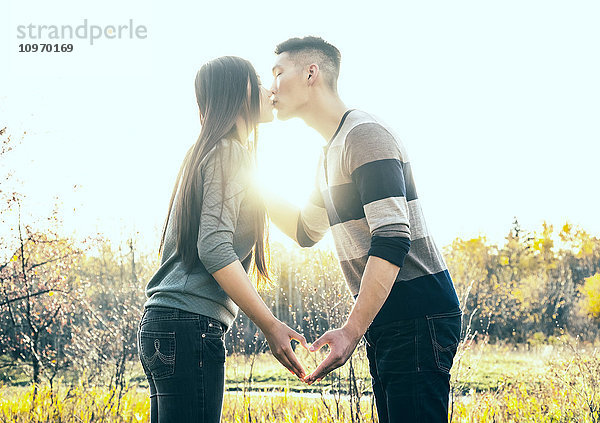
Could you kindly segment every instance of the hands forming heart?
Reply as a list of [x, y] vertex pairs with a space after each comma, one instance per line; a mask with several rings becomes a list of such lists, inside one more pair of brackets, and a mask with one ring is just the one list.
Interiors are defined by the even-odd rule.
[[[309, 346], [304, 336], [295, 331], [278, 320], [270, 329], [264, 332], [272, 353], [281, 364], [306, 383], [311, 384], [319, 381], [329, 373], [337, 368], [342, 366], [349, 358], [355, 349], [362, 335], [358, 334], [352, 333], [347, 326], [337, 329], [328, 331], [316, 340], [313, 344]], [[308, 352], [316, 352], [326, 345], [330, 347], [330, 352], [311, 374], [307, 375], [302, 365], [291, 347], [291, 339], [297, 340]]]

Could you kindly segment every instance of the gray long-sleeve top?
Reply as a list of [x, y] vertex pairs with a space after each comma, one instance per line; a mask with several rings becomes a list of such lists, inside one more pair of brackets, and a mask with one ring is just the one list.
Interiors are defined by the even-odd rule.
[[239, 259], [247, 272], [251, 259], [251, 252], [256, 240], [255, 226], [256, 212], [256, 205], [251, 195], [246, 195], [251, 187], [253, 165], [249, 151], [237, 141], [224, 139], [202, 160], [200, 165], [198, 189], [202, 189], [202, 203], [197, 246], [200, 264], [189, 273], [187, 273], [180, 256], [176, 254], [176, 235], [172, 219], [173, 211], [169, 217], [160, 267], [148, 283], [146, 289], [147, 300], [143, 306], [159, 306], [170, 307], [205, 315], [219, 320], [229, 328], [237, 315], [238, 307], [223, 290], [211, 274]]

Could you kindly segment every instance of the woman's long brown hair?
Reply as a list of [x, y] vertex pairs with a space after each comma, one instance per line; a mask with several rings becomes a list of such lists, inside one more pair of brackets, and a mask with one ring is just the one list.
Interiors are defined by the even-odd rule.
[[[253, 139], [250, 145], [252, 153], [256, 158], [257, 126], [260, 115], [260, 98], [258, 78], [252, 65], [246, 60], [232, 56], [225, 56], [213, 60], [203, 65], [196, 75], [195, 84], [196, 98], [203, 118], [201, 132], [196, 142], [187, 153], [180, 169], [172, 194], [160, 244], [160, 254], [163, 250], [169, 217], [174, 207], [174, 228], [176, 232], [176, 252], [180, 255], [187, 270], [191, 271], [200, 264], [197, 247], [201, 208], [201, 198], [197, 175], [201, 161], [225, 138], [238, 138], [236, 119], [241, 116], [247, 128], [253, 130]], [[268, 248], [268, 240], [266, 236], [266, 211], [263, 203], [259, 201], [255, 223], [255, 231], [257, 238], [254, 248], [254, 265], [258, 281], [269, 280], [266, 252]], [[220, 160], [224, 160], [221, 154]], [[178, 190], [182, 191], [177, 195]]]

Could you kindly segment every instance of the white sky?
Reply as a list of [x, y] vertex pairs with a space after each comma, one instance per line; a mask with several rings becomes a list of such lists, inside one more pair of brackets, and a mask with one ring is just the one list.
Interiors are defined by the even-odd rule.
[[[338, 91], [347, 105], [376, 114], [393, 126], [407, 147], [428, 225], [441, 247], [456, 238], [485, 234], [495, 241], [501, 241], [516, 215], [526, 229], [539, 229], [543, 219], [560, 226], [566, 219], [599, 236], [600, 232], [597, 161], [600, 156], [600, 24], [600, 3], [593, 1], [443, 1], [289, 2], [201, 1], [179, 6], [172, 2], [103, 0], [98, 2], [9, 0], [8, 13], [0, 15], [0, 127], [7, 126], [14, 136], [27, 131], [22, 143], [2, 165], [15, 170], [19, 190], [29, 196], [25, 207], [39, 217], [51, 212], [54, 197], [60, 197], [66, 228], [83, 236], [99, 230], [114, 239], [138, 231], [152, 249], [156, 246], [175, 177], [184, 153], [200, 132], [193, 86], [195, 72], [206, 60], [231, 53], [251, 60], [265, 84], [270, 84], [274, 45], [292, 36], [320, 35], [342, 51], [342, 68]], [[261, 175], [264, 185], [299, 204], [307, 198], [323, 139], [297, 119], [261, 127]], [[31, 40], [17, 40], [17, 25], [81, 25], [86, 18], [89, 25], [145, 24], [149, 36], [142, 40], [97, 40], [92, 47], [86, 40], [73, 40], [74, 53], [18, 53], [18, 44]]]

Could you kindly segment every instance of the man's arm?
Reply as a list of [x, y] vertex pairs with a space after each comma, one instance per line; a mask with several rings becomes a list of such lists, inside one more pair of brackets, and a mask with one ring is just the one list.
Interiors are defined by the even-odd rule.
[[282, 232], [295, 241], [298, 242], [297, 237], [297, 226], [300, 213], [300, 209], [294, 206], [276, 195], [269, 193], [264, 196], [264, 198], [268, 212], [269, 217]]
[[335, 369], [343, 365], [352, 354], [361, 338], [387, 299], [398, 273], [399, 267], [381, 258], [374, 256], [369, 256], [364, 272], [358, 297], [352, 311], [345, 324], [342, 328], [327, 332], [311, 345], [310, 351], [316, 351], [328, 344], [331, 350], [326, 358], [313, 373], [306, 377], [305, 381], [309, 384], [319, 380]]
[[[342, 161], [358, 192], [368, 226], [371, 240], [367, 263], [362, 276], [360, 290], [354, 307], [345, 325], [340, 329], [329, 331], [316, 341], [311, 348], [314, 352], [327, 344], [331, 347], [330, 353], [314, 372], [304, 380], [309, 383], [319, 380], [331, 371], [345, 363], [387, 299], [410, 247], [411, 238], [407, 197], [407, 184], [404, 177], [405, 165], [402, 160], [401, 146], [391, 134], [379, 124], [370, 123], [357, 126], [347, 136], [342, 155]], [[412, 182], [410, 182], [410, 196], [412, 196]]]
[[301, 210], [279, 197], [271, 193], [263, 195], [270, 219], [276, 224], [278, 228], [302, 247], [311, 247], [322, 239], [329, 227], [329, 222], [326, 210], [320, 193], [316, 187], [312, 193], [305, 207]]

